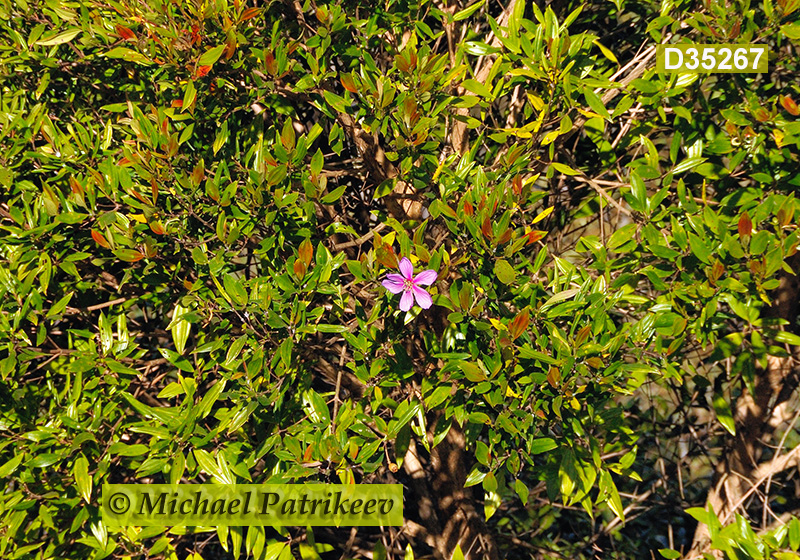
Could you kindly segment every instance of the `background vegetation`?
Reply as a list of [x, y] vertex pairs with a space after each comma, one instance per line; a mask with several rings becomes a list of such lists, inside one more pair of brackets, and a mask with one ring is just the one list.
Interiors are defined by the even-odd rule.
[[[0, 0], [0, 520], [0, 558], [325, 558], [655, 558], [662, 557], [799, 558], [798, 483], [799, 207], [800, 89], [800, 0], [534, 2], [390, 0], [384, 2], [93, 0]], [[405, 526], [382, 529], [108, 528], [99, 519], [98, 499], [103, 482], [391, 482], [405, 485]], [[655, 73], [655, 44], [671, 42], [768, 44], [769, 74], [668, 75]], [[431, 309], [404, 311], [380, 283], [403, 256], [438, 273]]]

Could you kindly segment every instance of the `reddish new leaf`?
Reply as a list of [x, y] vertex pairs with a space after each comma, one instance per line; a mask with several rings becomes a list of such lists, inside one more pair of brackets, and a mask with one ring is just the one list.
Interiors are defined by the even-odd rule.
[[300, 245], [298, 251], [299, 257], [306, 266], [306, 267], [310, 265], [313, 257], [313, 246], [309, 239], [305, 239]]
[[113, 252], [122, 261], [131, 263], [136, 262], [144, 258], [144, 255], [140, 251], [131, 249], [120, 249]]
[[244, 10], [240, 17], [240, 23], [256, 17], [261, 12], [260, 8], [251, 7]]
[[278, 70], [278, 66], [273, 54], [271, 52], [267, 52], [265, 56], [265, 65], [268, 72], [273, 76], [277, 74]]
[[513, 180], [512, 183], [512, 188], [514, 193], [518, 195], [521, 194], [522, 190], [522, 179], [520, 175], [516, 175]]
[[509, 333], [514, 340], [520, 336], [527, 328], [530, 322], [529, 309], [525, 308], [524, 310], [517, 314], [513, 320], [509, 323], [508, 328]]
[[150, 228], [153, 232], [154, 233], [158, 235], [164, 235], [166, 232], [163, 226], [159, 221], [155, 220], [149, 223]]
[[340, 81], [343, 87], [348, 91], [352, 93], [356, 93], [358, 91], [353, 77], [351, 73], [340, 74]]
[[493, 234], [491, 222], [490, 217], [487, 215], [484, 220], [481, 227], [481, 231], [486, 238], [491, 238]]
[[91, 235], [95, 242], [99, 245], [104, 248], [109, 249], [110, 247], [109, 243], [101, 233], [95, 230], [91, 230]]
[[136, 37], [133, 31], [128, 28], [121, 25], [117, 24], [116, 29], [117, 34], [124, 40], [135, 40]]
[[750, 236], [752, 234], [753, 226], [751, 219], [746, 211], [740, 218], [738, 222], [738, 230], [740, 237]]
[[758, 108], [754, 113], [755, 117], [758, 122], [765, 122], [769, 120], [770, 119], [770, 115], [768, 111], [767, 111], [763, 108]]
[[69, 176], [69, 182], [70, 186], [73, 193], [78, 195], [83, 196], [84, 192], [83, 188], [77, 180], [73, 176]]
[[793, 99], [787, 96], [780, 96], [780, 102], [784, 109], [792, 115], [796, 116], [800, 115], [800, 109]]
[[547, 233], [546, 231], [537, 230], [533, 230], [527, 234], [528, 238], [526, 245], [529, 245], [543, 238]]

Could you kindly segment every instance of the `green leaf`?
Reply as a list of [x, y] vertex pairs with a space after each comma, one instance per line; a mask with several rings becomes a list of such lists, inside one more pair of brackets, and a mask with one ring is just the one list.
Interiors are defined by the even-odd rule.
[[213, 406], [219, 398], [226, 385], [226, 379], [223, 378], [218, 380], [212, 388], [204, 395], [196, 409], [198, 416], [204, 418], [210, 413]]
[[338, 187], [333, 191], [324, 196], [320, 201], [324, 204], [330, 204], [339, 200], [345, 191], [347, 185], [343, 185]]
[[212, 147], [214, 152], [215, 156], [226, 142], [229, 136], [228, 127], [228, 121], [226, 120], [223, 124], [216, 136]]
[[[556, 162], [550, 162], [550, 165], [556, 170], [566, 175], [571, 176], [580, 175], [581, 171], [576, 170], [566, 165]], [[547, 209], [552, 211], [552, 208]]]
[[796, 40], [800, 40], [800, 24], [794, 23], [782, 25], [781, 30], [788, 38]]
[[72, 40], [83, 31], [79, 28], [73, 28], [58, 34], [51, 38], [47, 39], [42, 39], [35, 42], [36, 45], [43, 46], [53, 46], [66, 43]]
[[157, 398], [161, 399], [164, 398], [170, 398], [177, 395], [182, 394], [186, 391], [180, 383], [176, 382], [171, 382], [166, 386], [158, 393]]
[[672, 173], [674, 174], [678, 174], [691, 169], [702, 163], [706, 161], [706, 158], [700, 157], [691, 157], [684, 160], [673, 168]]
[[325, 401], [317, 392], [312, 389], [309, 389], [303, 393], [303, 402], [307, 415], [312, 422], [327, 425], [331, 423], [330, 413], [327, 405]]
[[723, 427], [732, 435], [736, 435], [735, 423], [732, 414], [731, 409], [729, 404], [722, 394], [716, 394], [713, 399], [712, 403], [718, 420]]
[[646, 204], [647, 196], [646, 188], [644, 182], [638, 174], [633, 170], [630, 175], [630, 179], [632, 192], [634, 198], [642, 204]]
[[117, 47], [107, 52], [103, 56], [110, 58], [122, 59], [128, 61], [143, 65], [148, 65], [153, 64], [151, 60], [142, 54], [125, 47]]
[[48, 467], [56, 463], [61, 459], [61, 455], [54, 453], [45, 453], [36, 456], [29, 460], [26, 465], [33, 468], [43, 468]]
[[689, 243], [692, 253], [705, 264], [710, 264], [710, 260], [712, 252], [706, 245], [701, 238], [691, 232], [689, 234]]
[[530, 448], [529, 453], [533, 455], [547, 452], [557, 448], [557, 443], [552, 438], [546, 437], [548, 438], [539, 438], [535, 439], [530, 442]]
[[198, 60], [197, 65], [200, 66], [211, 66], [216, 63], [226, 48], [225, 44], [208, 49]]
[[172, 320], [167, 330], [171, 330], [174, 344], [178, 354], [183, 354], [188, 337], [191, 330], [191, 324], [181, 317], [189, 311], [178, 303], [174, 308]]
[[247, 291], [244, 287], [241, 280], [230, 274], [226, 274], [223, 278], [224, 287], [225, 291], [235, 305], [241, 307], [247, 304], [248, 300], [248, 296]]
[[561, 291], [555, 294], [546, 301], [542, 306], [543, 309], [551, 306], [556, 303], [567, 300], [572, 298], [580, 292], [580, 288], [573, 288]]
[[800, 346], [800, 336], [799, 336], [787, 331], [775, 331], [772, 337], [776, 342], [787, 344], [795, 346]]
[[601, 98], [589, 87], [585, 87], [583, 92], [587, 105], [596, 113], [602, 117], [609, 120], [612, 118], [610, 114], [603, 104]]
[[473, 79], [468, 79], [463, 81], [461, 85], [466, 89], [482, 97], [491, 99], [493, 96], [491, 90], [485, 85]]
[[671, 560], [681, 558], [681, 553], [677, 551], [670, 549], [665, 548], [663, 549], [659, 549], [659, 554], [664, 558]]
[[615, 484], [609, 472], [603, 471], [601, 475], [601, 481], [600, 483], [601, 491], [605, 491], [606, 495], [606, 502], [619, 519], [624, 522], [625, 518], [622, 502]]
[[88, 472], [88, 461], [85, 456], [79, 455], [74, 464], [73, 473], [78, 488], [81, 495], [87, 503], [90, 501], [92, 489], [92, 479]]
[[504, 259], [498, 259], [494, 265], [494, 273], [501, 282], [507, 285], [511, 284], [515, 281], [517, 274], [513, 267]]
[[481, 472], [476, 465], [466, 478], [464, 488], [476, 485], [482, 482], [488, 473]]
[[13, 457], [1, 466], [0, 467], [0, 478], [5, 478], [11, 475], [17, 468], [24, 458], [24, 454], [20, 452]]
[[484, 56], [500, 52], [500, 48], [493, 47], [483, 42], [475, 41], [467, 41], [463, 43], [463, 50], [467, 53], [476, 56]]
[[443, 385], [436, 388], [432, 394], [425, 399], [425, 405], [426, 409], [430, 410], [435, 408], [449, 397], [452, 389], [452, 387], [448, 385]]
[[456, 13], [453, 17], [453, 21], [460, 21], [466, 19], [483, 6], [486, 2], [486, 0], [479, 0], [466, 8]]
[[70, 292], [60, 299], [52, 306], [48, 312], [46, 317], [49, 318], [62, 313], [65, 309], [75, 292]]
[[517, 479], [515, 482], [514, 487], [515, 491], [522, 501], [523, 505], [526, 505], [529, 495], [529, 490], [525, 484], [521, 480]]

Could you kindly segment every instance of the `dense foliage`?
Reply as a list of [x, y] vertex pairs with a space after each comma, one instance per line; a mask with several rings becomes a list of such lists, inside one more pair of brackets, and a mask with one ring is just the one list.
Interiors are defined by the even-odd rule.
[[[799, 558], [797, 385], [800, 350], [798, 263], [800, 116], [800, 0], [689, 0], [531, 3], [398, 1], [361, 3], [126, 0], [0, 0], [0, 481], [0, 558], [415, 558], [676, 558], [725, 553], [730, 558]], [[104, 482], [383, 482], [404, 484], [406, 524], [400, 529], [110, 528], [101, 521], [97, 502]], [[769, 74], [660, 74], [655, 71], [656, 43], [765, 43], [770, 50]], [[380, 285], [403, 257], [438, 274], [431, 309], [398, 310], [399, 298]]]

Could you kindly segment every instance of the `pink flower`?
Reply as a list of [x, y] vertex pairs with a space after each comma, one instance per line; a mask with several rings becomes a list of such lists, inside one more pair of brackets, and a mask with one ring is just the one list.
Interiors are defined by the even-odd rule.
[[393, 294], [403, 293], [399, 306], [402, 311], [409, 311], [415, 300], [418, 305], [424, 309], [430, 308], [432, 304], [432, 299], [426, 290], [420, 287], [429, 285], [436, 281], [437, 277], [437, 272], [430, 269], [422, 272], [415, 276], [413, 274], [413, 266], [410, 260], [404, 257], [399, 263], [399, 267], [401, 274], [388, 274], [382, 285]]

